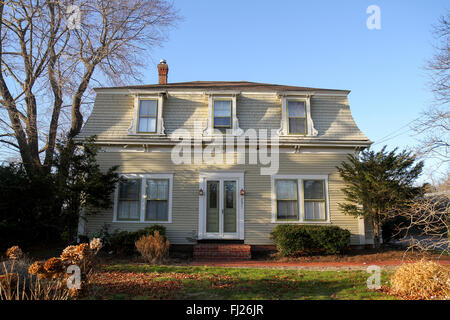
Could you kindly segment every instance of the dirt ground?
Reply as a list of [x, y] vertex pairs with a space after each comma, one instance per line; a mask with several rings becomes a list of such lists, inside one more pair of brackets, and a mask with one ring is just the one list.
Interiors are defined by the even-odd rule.
[[271, 261], [286, 262], [346, 262], [365, 263], [372, 262], [395, 261], [401, 260], [410, 261], [416, 261], [424, 258], [430, 260], [450, 260], [450, 255], [443, 255], [435, 253], [414, 251], [405, 251], [405, 249], [385, 248], [381, 248], [380, 250], [370, 249], [358, 250], [354, 250], [342, 255], [328, 255], [306, 256], [291, 258], [286, 258], [278, 257], [275, 253], [269, 257]]

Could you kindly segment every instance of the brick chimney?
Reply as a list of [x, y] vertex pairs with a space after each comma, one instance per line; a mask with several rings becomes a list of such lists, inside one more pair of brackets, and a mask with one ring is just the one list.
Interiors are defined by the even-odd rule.
[[161, 60], [157, 67], [158, 67], [159, 80], [159, 84], [167, 84], [168, 77], [168, 73], [169, 69], [167, 64], [165, 60]]

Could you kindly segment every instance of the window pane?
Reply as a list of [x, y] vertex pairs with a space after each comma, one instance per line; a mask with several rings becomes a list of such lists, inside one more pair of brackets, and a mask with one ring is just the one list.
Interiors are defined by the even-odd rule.
[[121, 220], [139, 220], [139, 201], [119, 201], [118, 206], [118, 219]]
[[159, 179], [151, 179], [147, 180], [147, 195], [149, 200], [154, 199], [163, 200], [167, 200], [168, 196], [169, 180]]
[[140, 181], [139, 179], [135, 179], [133, 180], [123, 180], [119, 182], [119, 199], [138, 200], [139, 198], [140, 185]]
[[305, 102], [303, 101], [288, 101], [288, 111], [289, 117], [305, 117]]
[[146, 214], [145, 219], [149, 221], [167, 221], [168, 219], [167, 201], [166, 200], [160, 201], [162, 200], [149, 200], [151, 201], [147, 201], [146, 212]]
[[215, 119], [214, 117], [214, 126], [219, 126], [223, 127], [225, 126], [230, 127], [231, 125], [231, 118], [220, 117], [216, 117]]
[[156, 132], [156, 118], [141, 117], [139, 120], [139, 126], [138, 131], [141, 132]]
[[217, 117], [231, 117], [231, 101], [214, 101], [214, 116]]
[[156, 117], [157, 109], [157, 101], [155, 100], [141, 100], [140, 102], [139, 115], [142, 116], [152, 116]]
[[280, 220], [290, 220], [297, 219], [297, 212], [298, 214], [297, 205], [297, 201], [277, 201], [277, 219]]
[[324, 220], [326, 219], [325, 208], [325, 202], [319, 201], [305, 201], [305, 220]]
[[304, 180], [304, 195], [305, 199], [325, 199], [324, 196], [324, 181], [322, 180]]
[[225, 208], [234, 208], [235, 206], [235, 199], [236, 187], [235, 189], [236, 182], [232, 181], [226, 181], [224, 182], [225, 192]]
[[277, 196], [277, 200], [293, 200], [297, 199], [297, 182], [293, 180], [277, 180], [276, 183]]
[[302, 134], [306, 133], [305, 126], [305, 118], [289, 118], [289, 132], [292, 133], [302, 133]]
[[217, 195], [218, 189], [217, 191], [218, 185], [218, 183], [216, 182], [208, 182], [208, 188], [209, 204], [209, 208], [213, 209], [217, 208], [217, 199], [218, 199]]

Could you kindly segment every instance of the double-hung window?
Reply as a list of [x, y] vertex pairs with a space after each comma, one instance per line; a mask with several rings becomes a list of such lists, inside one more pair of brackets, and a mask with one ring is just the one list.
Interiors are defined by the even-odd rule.
[[129, 179], [125, 180], [120, 180], [118, 187], [118, 197], [117, 216], [117, 220], [132, 221], [138, 221], [140, 218], [140, 189], [141, 183], [140, 179]]
[[298, 193], [297, 180], [276, 180], [277, 214], [277, 220], [298, 220]]
[[305, 101], [293, 100], [287, 100], [288, 118], [288, 130], [289, 134], [307, 134], [306, 114]]
[[326, 215], [325, 184], [325, 180], [303, 180], [304, 200], [304, 219], [312, 221], [322, 221], [326, 220]]
[[114, 222], [163, 223], [171, 223], [173, 178], [173, 174], [123, 174], [118, 184], [115, 195]]
[[158, 106], [158, 100], [154, 99], [139, 99], [139, 104], [138, 133], [156, 133], [157, 128]]
[[145, 217], [145, 221], [168, 221], [169, 190], [169, 186], [170, 182], [168, 179], [147, 179], [147, 195]]
[[221, 130], [232, 129], [232, 101], [230, 100], [216, 100], [215, 98], [213, 107], [214, 113], [213, 119], [214, 123], [214, 128], [217, 129]]
[[325, 175], [277, 175], [272, 178], [272, 192], [273, 196], [272, 201], [272, 222], [323, 223], [330, 223], [328, 197], [328, 177]]
[[295, 136], [298, 138], [302, 138], [302, 136], [309, 137], [313, 137], [318, 135], [318, 130], [314, 127], [314, 123], [312, 116], [311, 95], [290, 95], [285, 93], [280, 95], [281, 99], [281, 126], [277, 133], [281, 136]]

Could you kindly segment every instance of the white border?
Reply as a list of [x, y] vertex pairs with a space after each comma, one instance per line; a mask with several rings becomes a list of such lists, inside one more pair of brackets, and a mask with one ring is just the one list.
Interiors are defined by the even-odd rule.
[[[136, 221], [117, 220], [118, 210], [118, 182], [116, 185], [114, 196], [114, 200], [113, 223], [137, 223], [160, 224], [165, 224], [172, 223], [172, 205], [173, 183], [173, 174], [167, 174], [154, 173], [150, 174], [120, 174], [120, 177], [127, 179], [141, 179], [140, 210], [140, 219]], [[168, 179], [169, 181], [168, 217], [168, 221], [153, 221], [145, 220], [146, 191], [146, 179]]]
[[[285, 174], [281, 174], [277, 175], [271, 175], [271, 189], [272, 211], [272, 217], [271, 222], [278, 224], [331, 224], [329, 208], [330, 207], [329, 194], [328, 175], [307, 175]], [[275, 180], [279, 179], [286, 179], [297, 180], [298, 191], [299, 197], [298, 213], [299, 219], [298, 221], [278, 221], [276, 218], [276, 203], [275, 184]], [[303, 184], [303, 180], [324, 180], [325, 182], [326, 217], [326, 221], [308, 221], [304, 220], [304, 203]]]

